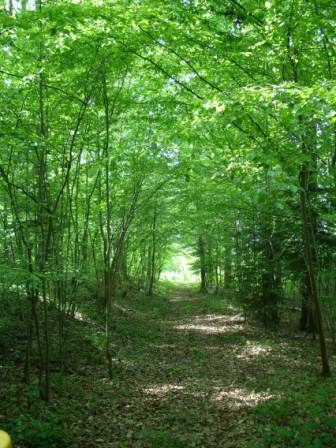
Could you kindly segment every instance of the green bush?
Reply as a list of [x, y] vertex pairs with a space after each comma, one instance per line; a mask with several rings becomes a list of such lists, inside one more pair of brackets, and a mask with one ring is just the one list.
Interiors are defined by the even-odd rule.
[[70, 439], [60, 424], [59, 418], [53, 414], [48, 416], [46, 421], [31, 417], [30, 415], [24, 415], [18, 418], [13, 429], [13, 434], [16, 448], [24, 447], [35, 448], [64, 448], [70, 445]]

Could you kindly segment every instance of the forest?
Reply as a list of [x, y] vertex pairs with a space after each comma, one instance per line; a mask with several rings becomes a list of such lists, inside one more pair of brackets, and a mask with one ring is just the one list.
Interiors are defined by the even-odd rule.
[[[327, 0], [0, 0], [0, 429], [10, 434], [14, 448], [200, 448], [329, 448], [336, 447], [336, 213], [336, 3]], [[0, 430], [0, 448], [9, 448], [2, 440]]]

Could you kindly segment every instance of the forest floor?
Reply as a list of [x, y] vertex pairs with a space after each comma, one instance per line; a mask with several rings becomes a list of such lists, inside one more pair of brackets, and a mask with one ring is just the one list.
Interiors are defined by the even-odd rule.
[[[101, 327], [83, 316], [69, 326], [68, 358], [64, 375], [56, 371], [52, 375], [52, 399], [49, 405], [30, 398], [24, 399], [15, 357], [2, 365], [1, 388], [2, 392], [0, 413], [5, 427], [12, 431], [18, 447], [60, 448], [67, 445], [67, 440], [43, 443], [34, 432], [39, 430], [51, 439], [58, 426], [68, 434], [73, 448], [109, 447], [174, 448], [197, 447], [300, 447], [305, 448], [336, 447], [336, 385], [334, 379], [322, 379], [319, 375], [318, 343], [296, 333], [289, 339], [284, 330], [270, 333], [255, 325], [245, 323], [242, 313], [225, 299], [197, 294], [188, 287], [179, 287], [155, 298], [137, 297], [126, 299], [118, 304], [114, 324], [115, 343], [114, 380], [108, 380], [103, 353]], [[29, 437], [37, 441], [26, 442]], [[4, 386], [5, 381], [10, 382], [10, 386]]]

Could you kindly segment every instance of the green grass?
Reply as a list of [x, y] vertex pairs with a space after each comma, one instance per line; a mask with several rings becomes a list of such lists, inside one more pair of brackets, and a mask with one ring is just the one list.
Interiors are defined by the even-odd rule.
[[279, 448], [295, 447], [306, 448], [331, 448], [336, 447], [336, 421], [335, 408], [336, 386], [335, 380], [326, 380], [321, 383], [296, 392], [290, 391], [289, 392], [283, 391], [286, 396], [282, 399], [268, 402], [261, 404], [255, 408], [254, 413], [257, 425], [256, 430], [257, 434], [254, 441], [249, 444], [249, 448], [264, 448], [268, 447]]

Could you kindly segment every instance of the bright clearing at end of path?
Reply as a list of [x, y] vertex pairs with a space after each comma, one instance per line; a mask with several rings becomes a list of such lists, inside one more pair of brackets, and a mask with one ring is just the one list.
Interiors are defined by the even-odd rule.
[[165, 263], [164, 268], [160, 276], [161, 280], [165, 280], [179, 282], [195, 282], [199, 281], [199, 276], [195, 272], [193, 266], [195, 262], [195, 258], [187, 251], [182, 251], [177, 255], [172, 255], [170, 259]]

